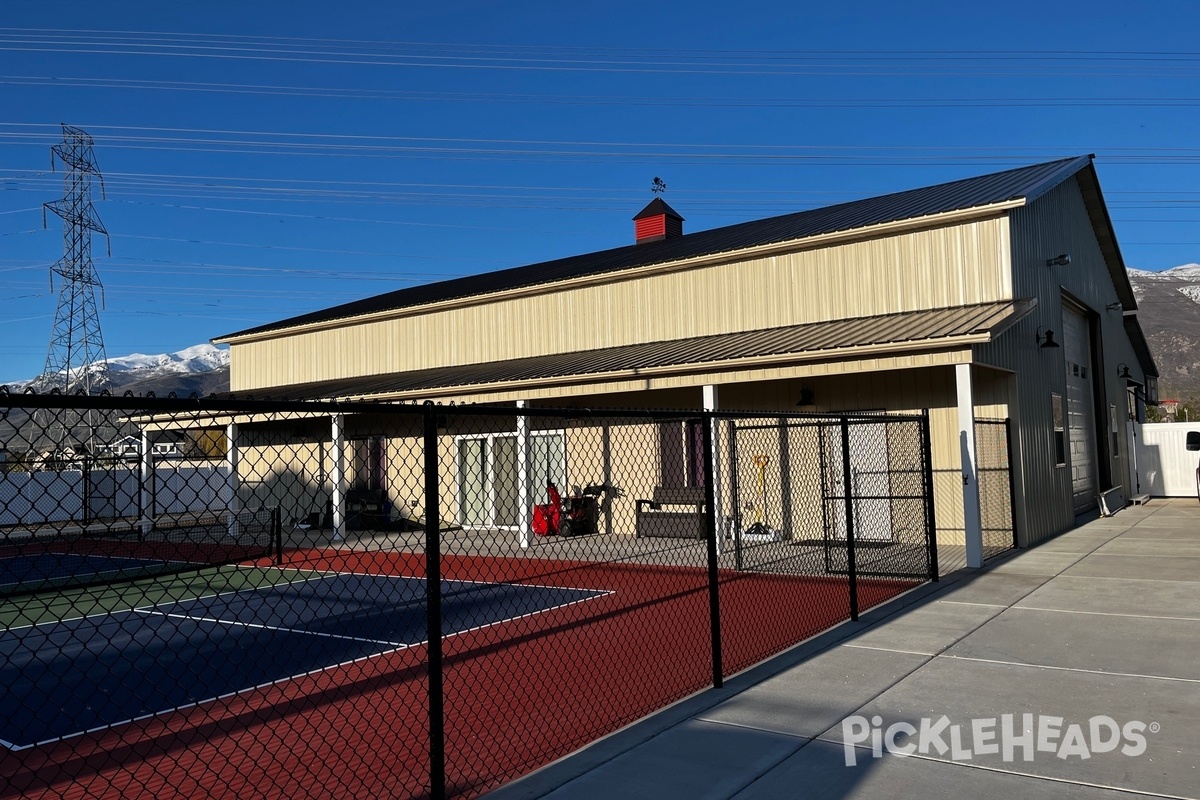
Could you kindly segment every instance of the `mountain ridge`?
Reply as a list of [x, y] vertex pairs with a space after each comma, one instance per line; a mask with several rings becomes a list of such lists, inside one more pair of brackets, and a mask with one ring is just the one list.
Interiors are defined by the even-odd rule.
[[1188, 263], [1158, 272], [1132, 269], [1128, 272], [1138, 306], [1138, 318], [1159, 371], [1159, 398], [1186, 400], [1200, 396], [1200, 264]]
[[[122, 394], [128, 391], [138, 395], [152, 392], [156, 395], [164, 396], [172, 392], [180, 396], [187, 396], [194, 393], [201, 396], [229, 390], [229, 350], [205, 343], [188, 347], [172, 353], [150, 354], [135, 353], [108, 360], [109, 390], [115, 394]], [[10, 392], [18, 392], [37, 384], [38, 378], [6, 382]]]

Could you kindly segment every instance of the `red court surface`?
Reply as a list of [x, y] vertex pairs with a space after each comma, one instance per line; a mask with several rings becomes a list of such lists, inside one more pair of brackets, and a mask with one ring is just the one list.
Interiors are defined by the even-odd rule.
[[[475, 796], [539, 767], [672, 702], [712, 684], [708, 572], [696, 568], [492, 557], [443, 555], [444, 578], [608, 590], [604, 596], [488, 625], [446, 637], [443, 648], [447, 793], [453, 796]], [[429, 747], [426, 648], [418, 645], [244, 691], [194, 707], [31, 749], [0, 754], [2, 797], [124, 798], [347, 798], [428, 796]], [[849, 598], [845, 579], [721, 572], [720, 591], [725, 675], [736, 672], [849, 618]], [[285, 564], [303, 568], [418, 577], [424, 573], [424, 556], [404, 553], [340, 553], [311, 550], [288, 552]], [[916, 581], [860, 579], [860, 608], [866, 609], [914, 587]]]

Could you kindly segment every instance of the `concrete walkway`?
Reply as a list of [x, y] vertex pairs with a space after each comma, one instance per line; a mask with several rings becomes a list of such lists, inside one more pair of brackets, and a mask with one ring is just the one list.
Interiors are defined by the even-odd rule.
[[[998, 559], [981, 572], [961, 572], [919, 590], [729, 680], [723, 689], [702, 692], [490, 795], [501, 800], [516, 798], [737, 798], [1005, 798], [1200, 798], [1200, 505], [1194, 500], [1156, 500], [1081, 527], [1040, 546]], [[896, 747], [921, 748], [911, 757], [872, 756], [872, 729], [884, 731], [897, 722], [912, 726], [894, 729]], [[842, 732], [864, 741], [847, 749]], [[1004, 736], [1004, 716], [1011, 715], [1011, 735]]]

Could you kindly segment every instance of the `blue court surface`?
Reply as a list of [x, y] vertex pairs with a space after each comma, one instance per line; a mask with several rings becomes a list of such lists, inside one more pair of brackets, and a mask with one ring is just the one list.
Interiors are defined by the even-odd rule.
[[[10, 630], [0, 636], [0, 745], [20, 749], [210, 700], [220, 696], [423, 642], [426, 637], [425, 583], [422, 579], [366, 575], [298, 573], [293, 582]], [[443, 581], [443, 632], [448, 635], [600, 596], [607, 592], [542, 586]]]
[[32, 591], [64, 583], [86, 583], [96, 581], [111, 580], [124, 576], [165, 571], [176, 563], [165, 559], [152, 559], [89, 554], [45, 552], [34, 555], [25, 555], [0, 559], [0, 596], [16, 591]]

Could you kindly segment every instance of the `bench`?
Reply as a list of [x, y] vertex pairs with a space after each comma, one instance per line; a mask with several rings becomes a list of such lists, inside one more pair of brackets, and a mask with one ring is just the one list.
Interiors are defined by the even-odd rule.
[[704, 539], [706, 535], [705, 491], [703, 487], [655, 487], [652, 499], [640, 499], [636, 501], [636, 537], [641, 538], [675, 538]]

